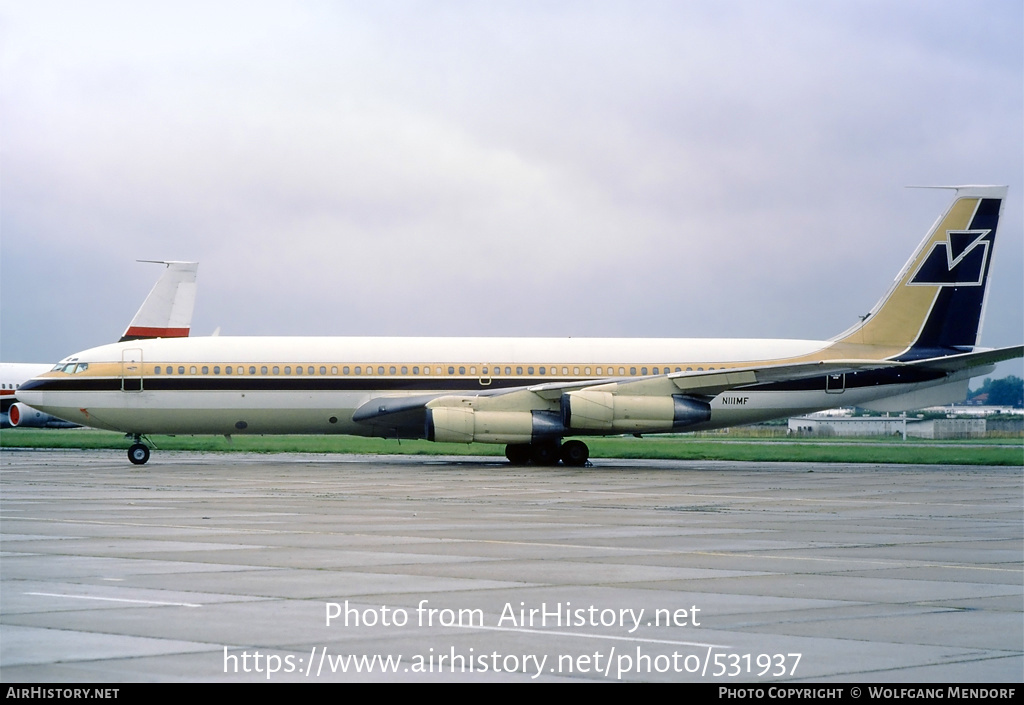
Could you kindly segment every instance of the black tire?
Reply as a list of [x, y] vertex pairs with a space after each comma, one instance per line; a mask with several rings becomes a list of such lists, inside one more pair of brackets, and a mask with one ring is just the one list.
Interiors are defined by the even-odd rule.
[[562, 444], [560, 452], [561, 458], [564, 465], [572, 467], [581, 467], [585, 466], [589, 458], [589, 449], [587, 445], [581, 441], [576, 440], [572, 440]]
[[512, 465], [525, 465], [530, 461], [531, 455], [531, 446], [527, 444], [510, 444], [506, 446], [505, 453], [506, 457]]
[[147, 446], [141, 443], [135, 443], [128, 450], [128, 457], [131, 463], [138, 465], [142, 465], [149, 461], [150, 455], [150, 451]]
[[559, 445], [555, 443], [537, 443], [531, 445], [531, 459], [535, 465], [546, 466], [550, 466], [557, 465], [560, 459]]

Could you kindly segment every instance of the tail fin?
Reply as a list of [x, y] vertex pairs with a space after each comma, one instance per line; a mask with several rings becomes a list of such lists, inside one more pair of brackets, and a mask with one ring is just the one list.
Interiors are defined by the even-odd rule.
[[167, 265], [166, 269], [145, 300], [121, 338], [119, 342], [150, 338], [187, 337], [189, 334], [196, 293], [196, 275], [198, 266], [198, 262], [160, 261], [140, 260]]
[[988, 289], [989, 269], [1000, 215], [1007, 191], [1005, 186], [957, 186], [954, 202], [937, 221], [902, 270], [888, 293], [859, 324], [834, 339], [838, 348], [844, 344], [869, 345], [886, 349], [885, 356], [906, 360], [936, 357], [970, 351], [979, 343]]

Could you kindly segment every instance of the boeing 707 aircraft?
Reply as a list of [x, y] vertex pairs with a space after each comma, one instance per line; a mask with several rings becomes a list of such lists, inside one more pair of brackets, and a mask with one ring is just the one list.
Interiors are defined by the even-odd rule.
[[990, 373], [995, 363], [1024, 355], [1024, 345], [992, 350], [978, 349], [996, 232], [1007, 188], [994, 186], [962, 186], [901, 271], [889, 291], [860, 323], [829, 340], [417, 338], [220, 337], [140, 340], [102, 346], [74, 354], [19, 389], [17, 398], [49, 413], [90, 426], [124, 432], [135, 439], [127, 454], [136, 465], [148, 461], [147, 434], [344, 434], [450, 442], [504, 444], [511, 463], [585, 465], [590, 451], [579, 437], [697, 431], [750, 423], [846, 405], [885, 410], [905, 410], [964, 399], [970, 377]]

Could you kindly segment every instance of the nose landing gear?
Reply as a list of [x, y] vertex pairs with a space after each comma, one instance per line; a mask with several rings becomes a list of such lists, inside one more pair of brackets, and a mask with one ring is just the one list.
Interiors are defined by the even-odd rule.
[[149, 447], [141, 442], [141, 436], [137, 434], [133, 436], [134, 443], [129, 448], [127, 452], [128, 458], [132, 464], [138, 465], [142, 465], [148, 462], [150, 455]]

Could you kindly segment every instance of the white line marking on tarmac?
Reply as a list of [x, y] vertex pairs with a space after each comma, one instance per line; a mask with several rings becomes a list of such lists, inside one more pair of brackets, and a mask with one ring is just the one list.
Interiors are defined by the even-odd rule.
[[169, 606], [202, 607], [202, 605], [182, 602], [173, 602], [142, 600], [129, 599], [123, 598], [113, 598], [92, 596], [65, 594], [37, 592], [29, 592], [23, 594], [34, 596], [62, 597], [64, 598], [105, 601], [140, 604]]

